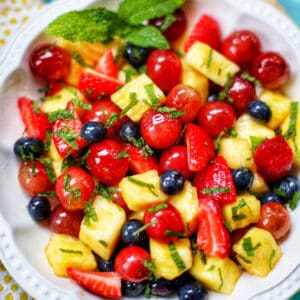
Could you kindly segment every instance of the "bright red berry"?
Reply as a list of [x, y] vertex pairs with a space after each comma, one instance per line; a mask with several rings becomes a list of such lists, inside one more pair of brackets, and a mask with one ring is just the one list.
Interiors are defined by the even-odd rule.
[[100, 73], [108, 76], [112, 78], [118, 79], [118, 67], [116, 62], [115, 64], [114, 56], [112, 50], [106, 50], [99, 60], [95, 68], [96, 71]]

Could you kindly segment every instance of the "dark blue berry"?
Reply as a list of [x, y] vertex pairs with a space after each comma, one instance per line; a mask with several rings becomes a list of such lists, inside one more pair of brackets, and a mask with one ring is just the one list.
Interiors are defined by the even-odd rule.
[[189, 283], [194, 283], [195, 281], [195, 280], [188, 272], [184, 272], [184, 273], [172, 281], [172, 286], [173, 290], [177, 290], [182, 286]]
[[51, 206], [49, 200], [45, 197], [37, 196], [33, 196], [30, 201], [27, 207], [28, 209], [28, 211], [33, 220], [37, 221], [41, 221], [46, 219], [50, 216], [51, 210]]
[[162, 297], [165, 297], [171, 294], [173, 291], [171, 282], [163, 278], [159, 278], [161, 279], [157, 279], [157, 280], [150, 283], [150, 291], [151, 295]]
[[123, 55], [127, 62], [133, 66], [133, 67], [138, 68], [145, 64], [150, 52], [148, 48], [139, 47], [134, 45], [130, 43], [128, 43], [124, 51]]
[[207, 100], [209, 102], [213, 102], [217, 100], [218, 100], [218, 94], [213, 94], [209, 95], [209, 96]]
[[285, 201], [286, 203], [290, 201], [293, 197], [295, 193], [295, 192], [299, 192], [300, 186], [299, 181], [296, 177], [289, 175], [285, 176], [285, 177], [275, 184], [273, 189], [275, 193], [279, 194]]
[[139, 283], [122, 280], [122, 294], [123, 296], [134, 297], [141, 295], [146, 287], [147, 282], [139, 282]]
[[251, 101], [248, 106], [248, 112], [251, 116], [260, 120], [268, 122], [270, 120], [271, 116], [271, 110], [269, 106], [264, 102], [260, 100], [253, 100], [255, 101]]
[[125, 142], [131, 142], [131, 140], [133, 137], [136, 141], [140, 136], [140, 132], [139, 128], [137, 124], [131, 121], [128, 121], [121, 125], [120, 134], [121, 139]]
[[145, 225], [140, 220], [134, 219], [129, 219], [124, 225], [121, 232], [121, 241], [126, 245], [134, 245], [145, 246], [146, 243], [148, 239], [145, 230], [138, 231]]
[[104, 260], [103, 258], [99, 257], [97, 257], [97, 263], [99, 270], [99, 271], [106, 272], [113, 272], [115, 270], [114, 267], [114, 258], [116, 257], [112, 256], [109, 260]]
[[204, 300], [208, 299], [208, 293], [206, 289], [199, 283], [195, 283], [193, 284], [188, 284], [184, 285], [178, 290], [178, 294], [179, 300]]
[[241, 167], [242, 168], [235, 169], [231, 171], [231, 174], [237, 191], [242, 191], [246, 190], [250, 188], [253, 182], [254, 178], [252, 171], [248, 169]]
[[81, 129], [81, 135], [87, 142], [92, 143], [102, 141], [106, 136], [106, 129], [104, 125], [102, 123], [94, 121], [91, 121], [84, 124]]
[[44, 150], [44, 144], [42, 140], [32, 137], [20, 137], [14, 144], [14, 145], [13, 149], [16, 156], [21, 157], [28, 156], [39, 157], [43, 154]]
[[281, 196], [280, 196], [274, 192], [270, 191], [272, 192], [266, 192], [268, 193], [264, 194], [260, 201], [261, 201], [262, 205], [263, 204], [271, 202], [282, 203], [282, 199]]
[[167, 193], [165, 194], [173, 195], [178, 193], [183, 189], [185, 180], [184, 181], [184, 176], [179, 172], [175, 170], [167, 170], [161, 175], [160, 180], [160, 186], [163, 192]]

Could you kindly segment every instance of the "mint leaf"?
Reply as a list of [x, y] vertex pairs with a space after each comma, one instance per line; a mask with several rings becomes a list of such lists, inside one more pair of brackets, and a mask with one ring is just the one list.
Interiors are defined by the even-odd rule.
[[130, 25], [140, 25], [143, 21], [171, 14], [185, 2], [185, 0], [163, 0], [165, 1], [157, 0], [124, 0], [120, 5], [118, 10], [118, 14], [122, 19], [127, 21]]
[[161, 32], [156, 28], [153, 26], [142, 26], [144, 27], [137, 28], [130, 31], [130, 33], [125, 36], [125, 39], [133, 44], [137, 46], [144, 47], [144, 48], [151, 47], [163, 49], [167, 49], [170, 47], [168, 42]]

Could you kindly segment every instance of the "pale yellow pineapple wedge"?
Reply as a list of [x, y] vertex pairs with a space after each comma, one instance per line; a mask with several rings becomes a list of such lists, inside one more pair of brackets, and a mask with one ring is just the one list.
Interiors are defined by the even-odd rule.
[[147, 209], [150, 205], [156, 202], [162, 202], [167, 200], [168, 195], [162, 192], [160, 188], [160, 178], [158, 173], [155, 169], [144, 173], [131, 176], [123, 178], [119, 184], [121, 191], [123, 197], [127, 205], [131, 210], [135, 211], [139, 211]]
[[100, 196], [97, 196], [94, 201], [93, 204], [94, 209], [97, 216], [97, 221], [90, 220], [90, 224], [86, 224], [85, 220], [82, 221], [80, 229], [79, 238], [82, 242], [89, 246], [95, 253], [105, 260], [108, 260], [111, 256], [117, 245], [118, 244], [122, 228], [126, 221], [126, 214], [124, 210], [119, 206], [111, 201], [109, 201], [104, 198]]
[[79, 268], [83, 270], [93, 271], [96, 269], [97, 265], [95, 257], [92, 252], [91, 249], [78, 239], [69, 235], [63, 234], [52, 233], [49, 241], [45, 249], [45, 253], [48, 261], [54, 272], [56, 276], [67, 277], [67, 267], [74, 267]]
[[241, 269], [228, 257], [223, 259], [215, 256], [206, 256], [206, 260], [205, 262], [198, 251], [194, 258], [192, 267], [190, 270], [191, 275], [202, 284], [207, 288], [220, 293], [225, 294], [231, 294], [234, 289], [236, 284], [242, 273]]
[[222, 211], [225, 224], [232, 230], [246, 227], [251, 224], [259, 221], [260, 215], [260, 202], [255, 196], [248, 193], [241, 194], [243, 195], [238, 195], [236, 201], [233, 203], [222, 206]]
[[53, 139], [51, 137], [51, 140], [49, 148], [48, 155], [51, 159], [52, 161], [52, 165], [54, 173], [57, 179], [61, 174], [62, 172], [62, 170], [63, 159], [58, 152], [54, 143]]
[[192, 186], [192, 185], [189, 181], [185, 181], [184, 187], [182, 191], [175, 195], [170, 196], [169, 200], [171, 204], [175, 207], [180, 214], [184, 225], [184, 232], [186, 236], [189, 236], [197, 230], [198, 224], [198, 217], [199, 211], [198, 198], [196, 188]]
[[241, 265], [248, 273], [263, 277], [267, 276], [274, 267], [282, 255], [282, 251], [269, 231], [256, 227], [252, 227], [238, 242], [233, 245], [233, 249], [236, 254], [236, 258]]
[[269, 187], [268, 185], [261, 175], [256, 171], [256, 167], [252, 169], [252, 172], [254, 177], [253, 182], [249, 190], [252, 193], [258, 194], [262, 194], [267, 192], [269, 191]]
[[188, 51], [186, 56], [186, 60], [188, 63], [190, 65], [209, 79], [215, 83], [224, 87], [229, 77], [231, 77], [241, 70], [240, 69], [239, 66], [234, 63], [218, 52], [206, 44], [199, 42], [195, 42]]
[[120, 108], [126, 111], [126, 115], [134, 122], [139, 122], [143, 116], [145, 112], [151, 108], [147, 103], [153, 103], [152, 97], [147, 93], [147, 89], [150, 89], [157, 102], [159, 106], [164, 103], [166, 98], [164, 94], [153, 82], [146, 74], [142, 74], [129, 82], [111, 96], [111, 100]]
[[[172, 280], [178, 277], [183, 273], [191, 268], [192, 264], [192, 254], [190, 240], [187, 238], [183, 238], [176, 240], [173, 244], [162, 243], [150, 238], [150, 254], [155, 266], [154, 274], [158, 277], [162, 277], [169, 280]], [[174, 250], [177, 254], [177, 259], [174, 255]]]

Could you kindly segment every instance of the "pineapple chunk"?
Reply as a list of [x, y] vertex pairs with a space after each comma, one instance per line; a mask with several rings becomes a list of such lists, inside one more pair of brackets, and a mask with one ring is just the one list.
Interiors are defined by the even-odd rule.
[[[164, 103], [166, 98], [165, 97], [163, 91], [160, 90], [146, 74], [142, 74], [129, 82], [111, 96], [111, 100], [119, 107], [123, 110], [126, 109], [126, 114], [131, 120], [135, 122], [139, 122], [143, 116], [145, 112], [149, 110], [150, 108], [144, 101], [151, 103], [158, 101], [160, 105]], [[136, 95], [136, 104], [132, 105], [133, 101], [131, 97], [132, 95]], [[153, 90], [147, 92], [147, 87]]]
[[67, 277], [67, 267], [75, 267], [79, 268], [83, 270], [87, 270], [92, 271], [96, 269], [97, 265], [96, 260], [91, 250], [83, 243], [78, 239], [68, 235], [62, 234], [52, 233], [49, 241], [45, 249], [45, 253], [48, 261], [54, 272], [56, 276]]
[[79, 235], [79, 239], [87, 245], [98, 255], [102, 258], [106, 260], [110, 258], [118, 243], [122, 228], [126, 221], [126, 213], [121, 207], [114, 203], [100, 196], [97, 196], [94, 201], [93, 204], [94, 209], [97, 216], [97, 221], [90, 220], [90, 224], [85, 224], [84, 220], [82, 221]]
[[192, 186], [192, 185], [189, 181], [185, 181], [183, 190], [179, 193], [170, 197], [170, 202], [177, 210], [180, 214], [184, 225], [184, 233], [188, 236], [195, 232], [198, 226], [198, 217], [199, 211], [198, 198], [196, 188]]
[[270, 108], [272, 113], [271, 118], [267, 124], [265, 125], [268, 127], [275, 130], [276, 129], [280, 126], [282, 122], [286, 117], [288, 115], [289, 111], [290, 104], [292, 100], [278, 92], [271, 91], [267, 90], [265, 90], [260, 94], [259, 99], [266, 103]]
[[273, 268], [280, 258], [282, 254], [282, 252], [275, 240], [269, 231], [256, 227], [252, 227], [237, 243], [233, 245], [233, 249], [236, 254], [236, 258], [243, 268], [250, 274], [257, 275], [263, 277], [267, 275]]
[[263, 178], [255, 169], [252, 169], [253, 174], [254, 178], [253, 177], [253, 182], [249, 190], [252, 193], [259, 194], [263, 194], [269, 191], [269, 187], [265, 180]]
[[50, 144], [48, 154], [52, 161], [52, 165], [54, 173], [57, 179], [61, 174], [62, 172], [62, 170], [63, 159], [58, 152], [53, 140], [52, 138]]
[[[123, 197], [129, 209], [136, 211], [144, 210], [152, 204], [156, 202], [162, 202], [167, 200], [168, 196], [160, 190], [160, 178], [156, 170], [151, 170], [144, 173], [135, 175], [128, 177], [124, 177], [121, 181], [119, 185]], [[130, 181], [131, 179], [135, 181]]]
[[228, 166], [232, 169], [236, 169], [242, 167], [249, 169], [254, 167], [253, 155], [252, 154], [251, 147], [247, 139], [239, 137], [225, 137], [220, 140], [219, 147], [218, 155], [223, 156], [227, 162]]
[[135, 211], [131, 213], [130, 213], [128, 217], [129, 221], [130, 219], [134, 219], [138, 220], [143, 221], [145, 211]]
[[[168, 280], [172, 280], [178, 277], [187, 270], [191, 268], [192, 264], [192, 254], [190, 240], [187, 238], [181, 238], [183, 239], [178, 239], [172, 244], [161, 243], [153, 239], [150, 239], [150, 252], [151, 258], [155, 265], [155, 269], [154, 274], [158, 277], [162, 277]], [[175, 262], [176, 258], [171, 255], [172, 250], [171, 247], [173, 247], [177, 253], [180, 261]]]
[[240, 277], [242, 272], [240, 268], [228, 257], [223, 259], [216, 256], [206, 256], [206, 262], [202, 258], [198, 250], [194, 258], [192, 267], [190, 270], [191, 275], [198, 281], [204, 285], [207, 288], [223, 294], [231, 294], [233, 291], [237, 282]]
[[199, 42], [195, 42], [190, 48], [186, 55], [186, 59], [189, 64], [198, 71], [200, 72], [213, 82], [224, 87], [229, 77], [235, 75], [240, 69], [238, 65], [229, 60], [224, 56], [220, 53], [216, 51], [206, 44]]
[[237, 196], [237, 200], [233, 203], [229, 204], [223, 206], [222, 210], [223, 214], [224, 222], [233, 230], [240, 228], [244, 228], [252, 223], [258, 222], [260, 215], [260, 201], [254, 196], [250, 194], [247, 193]]

